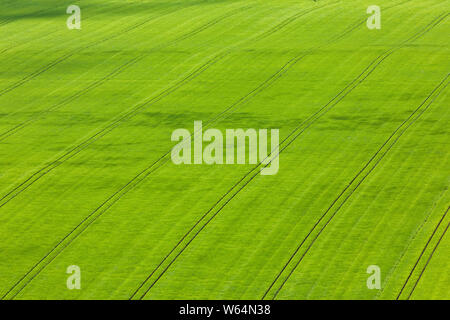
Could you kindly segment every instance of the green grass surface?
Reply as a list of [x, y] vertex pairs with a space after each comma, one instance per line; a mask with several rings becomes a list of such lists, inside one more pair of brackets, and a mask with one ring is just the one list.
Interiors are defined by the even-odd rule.
[[[450, 299], [449, 183], [450, 162], [448, 73], [450, 69], [448, 38], [450, 29], [448, 0], [343, 1], [281, 0], [261, 1], [152, 0], [4, 1], [0, 5], [0, 298], [9, 299]], [[170, 159], [171, 133], [178, 128], [193, 130], [194, 120], [202, 120], [204, 125], [224, 131], [229, 128], [280, 128], [280, 168], [277, 175], [263, 177], [253, 165], [174, 165]], [[67, 30], [65, 9], [72, 3], [81, 7], [82, 30]], [[381, 6], [382, 29], [370, 31], [366, 26], [367, 6], [374, 4]], [[81, 290], [68, 290], [66, 268], [71, 265], [81, 266]], [[369, 290], [366, 285], [368, 265], [381, 267], [381, 290]]]

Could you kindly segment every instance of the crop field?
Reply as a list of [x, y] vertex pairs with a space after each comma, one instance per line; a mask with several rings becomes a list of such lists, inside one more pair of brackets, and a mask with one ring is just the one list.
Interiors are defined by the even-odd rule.
[[[450, 181], [449, 0], [95, 0], [0, 0], [0, 299], [225, 299], [302, 299], [450, 299], [450, 194], [448, 190]], [[258, 161], [250, 161], [255, 153], [249, 131], [259, 133]], [[205, 155], [213, 141], [220, 142], [211, 154], [217, 161], [209, 164]], [[220, 160], [241, 154], [245, 160], [222, 164]], [[241, 134], [229, 141], [227, 132], [243, 128]], [[175, 161], [176, 150], [186, 160], [180, 164]], [[176, 132], [189, 132], [183, 139], [176, 139]], [[177, 142], [192, 149], [176, 149]], [[208, 141], [205, 132], [217, 134]], [[380, 12], [367, 10], [375, 4]], [[67, 9], [74, 4], [80, 12]]]

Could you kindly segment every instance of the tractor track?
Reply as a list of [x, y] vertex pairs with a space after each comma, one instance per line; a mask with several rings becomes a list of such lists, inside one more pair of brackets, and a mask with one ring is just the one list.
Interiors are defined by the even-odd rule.
[[426, 262], [426, 263], [420, 274], [411, 291], [407, 298], [408, 301], [411, 297], [418, 284], [422, 277], [434, 254], [445, 235], [450, 225], [450, 220], [444, 231], [433, 249], [430, 255], [430, 256]]
[[432, 218], [433, 212], [441, 199], [443, 198], [448, 190], [448, 186], [446, 186], [436, 199], [431, 206], [431, 208], [427, 213], [424, 219], [408, 241], [406, 246], [397, 260], [395, 264], [386, 276], [385, 279], [385, 283], [374, 298], [376, 301], [384, 292], [384, 291], [389, 284], [390, 280], [395, 273], [395, 272], [409, 250], [412, 243], [422, 231], [427, 222]]
[[[387, 150], [378, 158], [374, 164], [349, 193], [318, 232], [300, 258], [288, 274], [274, 294], [272, 298], [274, 300], [284, 286], [310, 249], [322, 232], [328, 225], [347, 201], [364, 181], [368, 175], [372, 172], [405, 132], [429, 107], [434, 101], [445, 89], [447, 85], [441, 86], [448, 78], [448, 74], [431, 93], [427, 97], [417, 109], [397, 128], [366, 164], [341, 192], [315, 224], [293, 253], [264, 294], [262, 298], [264, 300], [283, 273], [288, 267], [310, 236], [321, 222], [345, 193], [349, 188], [371, 163], [395, 135], [398, 132], [407, 124], [405, 128], [399, 134], [387, 148]], [[419, 114], [415, 119], [408, 123], [412, 118], [439, 88], [440, 90], [421, 112]]]
[[[396, 300], [399, 300], [406, 287], [410, 280], [415, 270], [422, 259], [422, 258], [426, 251], [430, 243], [434, 237], [441, 224], [444, 220], [450, 208], [449, 206], [439, 221], [429, 238], [420, 254], [415, 263], [401, 289], [396, 298]], [[414, 290], [414, 289], [409, 293], [408, 300]], [[417, 285], [418, 280], [415, 284]]]
[[[80, 226], [96, 212], [106, 203], [116, 195], [120, 193], [122, 194], [113, 202], [107, 206], [103, 212], [105, 211], [121, 198], [124, 195], [133, 188], [141, 181], [151, 173], [160, 167], [169, 160], [168, 159], [163, 162], [158, 166], [154, 168], [153, 167], [168, 154], [167, 153], [158, 160], [148, 167], [142, 172], [109, 198], [98, 208], [91, 215], [86, 218], [69, 234], [59, 243], [61, 243], [66, 239]], [[34, 269], [41, 262], [53, 252], [57, 247], [57, 246], [50, 252], [34, 267], [12, 288], [2, 297], [4, 298]], [[17, 292], [16, 292], [14, 296], [18, 294], [41, 270], [53, 260], [56, 256], [46, 264], [30, 279], [26, 282], [24, 286]], [[94, 221], [99, 217], [99, 215], [82, 229], [81, 232], [76, 235], [75, 238], [83, 231]], [[294, 61], [296, 62], [294, 58], [279, 70], [277, 74], [281, 72], [284, 68]], [[63, 248], [58, 253], [58, 254], [65, 248], [72, 242], [68, 242], [70, 243], [65, 244]], [[129, 186], [132, 186], [125, 192], [121, 192]], [[219, 54], [216, 58], [221, 56]], [[299, 59], [297, 56], [297, 62]], [[210, 62], [215, 59], [213, 58]], [[277, 78], [281, 76], [280, 74]], [[362, 82], [361, 80], [358, 84]], [[274, 77], [275, 75], [271, 76]], [[131, 183], [136, 182], [133, 184]]]
[[150, 104], [156, 103], [183, 85], [193, 80], [206, 70], [218, 60], [217, 57], [210, 60], [197, 68], [174, 85], [164, 90], [159, 94], [122, 115], [117, 119], [79, 144], [72, 148], [67, 152], [33, 174], [5, 195], [0, 200], [0, 209], [17, 196], [28, 188], [42, 177], [80, 152], [88, 146], [108, 133], [118, 126], [120, 122], [131, 117], [133, 115], [140, 109]]
[[0, 97], [13, 90], [32, 80], [55, 66], [63, 62], [82, 51], [98, 45], [121, 36], [142, 26], [150, 22], [161, 18], [171, 14], [177, 11], [182, 10], [186, 8], [195, 5], [190, 5], [181, 8], [166, 10], [161, 12], [157, 15], [128, 27], [119, 32], [81, 47], [73, 50], [63, 55], [41, 68], [31, 73], [15, 83], [1, 90], [0, 91]]
[[[34, 173], [29, 177], [0, 198], [0, 208], [1, 208], [33, 184], [43, 176], [65, 162], [83, 149], [111, 131], [120, 124], [123, 120], [130, 118], [144, 107], [157, 102], [180, 87], [192, 80], [202, 73], [212, 65], [216, 63], [232, 53], [232, 48], [229, 48], [223, 52], [218, 54], [200, 67], [196, 69], [183, 79], [166, 89], [161, 93], [143, 103], [138, 104], [137, 106], [132, 108], [123, 115], [119, 115], [119, 118], [115, 120], [94, 134], [66, 152], [55, 160], [46, 165]], [[318, 9], [324, 7], [324, 6], [316, 8]]]
[[[251, 6], [246, 6], [231, 11], [228, 15], [220, 17], [182, 36], [167, 43], [159, 45], [153, 48], [148, 52], [133, 58], [114, 70], [106, 76], [69, 97], [47, 109], [39, 112], [34, 117], [23, 122], [0, 134], [0, 142], [13, 135], [32, 122], [38, 119], [35, 118], [43, 114], [53, 111], [81, 96], [93, 89], [101, 85], [115, 76], [127, 68], [137, 63], [146, 57], [150, 52], [156, 52], [156, 50], [170, 46], [189, 38], [190, 37], [197, 34], [231, 16], [236, 14], [243, 10], [251, 9]], [[258, 36], [251, 41], [257, 41], [272, 34], [306, 14], [313, 11], [332, 4], [328, 4], [320, 7], [314, 7], [293, 15], [271, 29]], [[226, 54], [231, 53], [231, 51]]]
[[255, 38], [255, 42], [267, 37], [277, 32], [282, 29], [289, 24], [309, 13], [321, 8], [331, 6], [340, 3], [340, 1], [339, 0], [334, 2], [328, 3], [318, 7], [312, 7], [296, 14], [281, 22], [275, 26], [271, 29], [264, 32]]
[[[69, 233], [51, 250], [23, 276], [2, 296], [2, 300], [6, 298], [11, 294], [11, 300], [24, 289], [29, 282], [30, 282], [75, 239], [91, 224], [127, 193], [135, 187], [150, 174], [170, 160], [164, 158], [170, 153], [170, 149], [156, 161], [147, 167], [137, 175], [124, 186], [117, 191], [106, 200], [96, 209], [84, 219]], [[246, 100], [259, 90], [267, 87], [267, 84], [270, 80], [279, 78], [288, 65], [296, 59], [293, 58], [279, 70], [267, 80], [261, 84], [258, 88], [253, 90], [217, 116], [211, 121], [215, 121], [232, 108]], [[169, 94], [181, 85], [186, 79], [196, 77], [210, 66], [220, 60], [225, 56], [231, 53], [231, 49], [217, 55], [199, 68], [196, 69], [197, 72], [192, 72], [189, 76], [185, 78], [177, 85], [176, 84], [168, 94]], [[76, 152], [63, 160], [61, 157], [56, 160], [52, 168], [46, 168], [42, 169], [26, 180], [23, 184], [30, 181], [38, 173], [43, 172], [43, 174], [34, 180], [19, 192], [5, 202], [0, 204], [0, 208], [36, 181], [42, 176], [80, 152], [83, 149], [78, 149]], [[34, 271], [58, 248], [61, 249], [34, 274], [29, 279], [25, 279]], [[161, 94], [144, 104], [153, 103], [159, 97], [158, 101], [162, 99]], [[21, 287], [15, 293], [11, 293], [19, 286]], [[6, 198], [11, 192], [0, 200], [0, 202]], [[71, 235], [75, 235], [69, 240], [68, 240]], [[166, 93], [170, 88], [165, 91]], [[77, 233], [74, 231], [80, 231]], [[46, 171], [42, 170], [49, 169]]]
[[[38, 37], [35, 37], [27, 41], [20, 43], [15, 44], [11, 46], [0, 51], [0, 55], [6, 52], [14, 49], [18, 47], [24, 46], [36, 41], [42, 40], [46, 38], [49, 38], [50, 36], [60, 32], [62, 30], [53, 30], [53, 31], [45, 33], [45, 34]], [[84, 24], [86, 21], [98, 16], [100, 15], [96, 12], [95, 14], [88, 16], [83, 16], [82, 20]], [[88, 10], [85, 8], [95, 8], [95, 6], [91, 5], [84, 5], [83, 4], [82, 9], [84, 12]], [[118, 11], [123, 8], [121, 7], [117, 7], [119, 8], [114, 8]], [[77, 5], [80, 5], [79, 1]]]
[[[266, 291], [261, 299], [264, 299], [286, 269], [295, 256], [312, 233], [319, 224], [332, 208], [339, 200], [358, 177], [370, 164], [374, 160], [377, 155], [395, 134], [400, 128], [399, 126], [389, 138], [378, 150], [374, 155], [341, 192], [325, 212], [314, 225], [307, 235], [294, 252], [290, 257], [287, 262]], [[411, 37], [406, 40], [400, 45], [389, 50], [378, 56], [363, 72], [360, 76], [378, 60], [378, 62], [375, 66], [375, 68], [388, 57], [393, 53], [404, 46], [409, 42], [415, 40], [429, 31], [446, 18], [448, 14], [443, 13], [437, 17], [420, 31]], [[363, 80], [372, 72], [370, 72], [361, 80]], [[279, 293], [279, 289], [275, 295], [275, 296]], [[434, 93], [437, 88], [431, 92]], [[408, 119], [414, 115], [413, 113]], [[425, 99], [424, 103], [427, 101]], [[427, 99], [430, 97], [429, 95]], [[418, 110], [417, 108], [415, 112]]]
[[[348, 85], [336, 96], [329, 102], [312, 116], [307, 119], [285, 138], [280, 144], [284, 143], [291, 136], [305, 123], [321, 112], [331, 104], [334, 100], [339, 99], [331, 106], [333, 107], [349, 93], [368, 77], [382, 61], [395, 51], [391, 50], [388, 50], [388, 54], [384, 57], [379, 56], [356, 78]], [[163, 260], [158, 265], [147, 278], [138, 288], [133, 294], [130, 299], [134, 299], [138, 292], [153, 275], [164, 262], [176, 249], [181, 243], [210, 212], [234, 189], [252, 172], [258, 168], [261, 164], [259, 164], [252, 169], [231, 188], [227, 193], [222, 196], [216, 204], [202, 216], [186, 234], [182, 238]], [[173, 263], [202, 230], [240, 191], [254, 178], [258, 175], [258, 171], [224, 203], [188, 242], [174, 258], [144, 293], [139, 299], [142, 299]], [[287, 147], [305, 130], [320, 117], [320, 116], [314, 120], [299, 133], [284, 147], [278, 152], [277, 156]], [[424, 33], [420, 32], [407, 40], [401, 45], [396, 48], [397, 49], [401, 48], [409, 41], [417, 39], [417, 35], [423, 35]], [[364, 78], [358, 81], [358, 80], [379, 58], [380, 60]], [[350, 91], [344, 93], [354, 82], [357, 82]], [[444, 15], [438, 16], [431, 24], [434, 28], [433, 22], [437, 20], [440, 22], [439, 18], [446, 16]], [[267, 167], [270, 163], [264, 165]], [[342, 96], [338, 99], [341, 94]], [[335, 39], [340, 39], [339, 37]]]
[[45, 110], [39, 111], [31, 118], [0, 134], [0, 142], [11, 136], [36, 120], [41, 116], [54, 111], [100, 86], [119, 74], [123, 71], [137, 63], [146, 57], [151, 53], [163, 48], [173, 45], [197, 34], [240, 12], [251, 8], [251, 6], [246, 6], [231, 11], [231, 12], [215, 19], [198, 28], [191, 31], [171, 41], [155, 46], [148, 51], [137, 56], [127, 61], [102, 78], [90, 84], [81, 90], [57, 103]]

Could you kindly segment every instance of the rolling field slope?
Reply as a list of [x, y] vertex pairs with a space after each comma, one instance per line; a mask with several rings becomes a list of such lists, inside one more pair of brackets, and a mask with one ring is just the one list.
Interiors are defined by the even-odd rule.
[[[449, 61], [450, 0], [317, 0], [169, 0], [103, 0], [55, 1], [1, 0], [0, 5], [0, 293], [1, 299], [450, 299], [450, 202]], [[269, 160], [279, 160], [279, 171], [273, 175], [260, 175], [260, 169], [271, 164], [175, 164], [171, 157], [173, 131], [183, 127], [193, 133], [194, 121], [203, 121], [203, 129], [279, 129], [279, 140]], [[66, 8], [73, 3], [81, 8], [81, 29], [68, 30]], [[81, 269], [81, 290], [68, 290], [66, 269], [73, 264]], [[370, 30], [366, 24], [370, 4], [381, 7], [381, 28]], [[369, 265], [380, 269], [380, 288], [369, 288], [367, 284]]]

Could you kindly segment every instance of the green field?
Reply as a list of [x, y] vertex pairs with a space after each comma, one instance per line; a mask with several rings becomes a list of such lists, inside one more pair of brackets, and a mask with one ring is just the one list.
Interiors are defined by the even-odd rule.
[[[0, 298], [6, 299], [450, 299], [450, 193], [449, 59], [450, 0], [263, 0], [37, 0], [0, 0]], [[279, 129], [279, 172], [274, 175], [259, 175], [260, 164], [173, 164], [171, 133], [180, 127], [192, 131], [196, 120], [221, 132], [236, 128]], [[81, 8], [81, 29], [68, 30], [66, 8], [73, 3]], [[381, 7], [381, 29], [369, 29], [366, 24], [369, 4]], [[80, 266], [81, 289], [68, 290], [68, 266]], [[381, 287], [369, 290], [367, 283], [369, 265], [379, 266]]]

